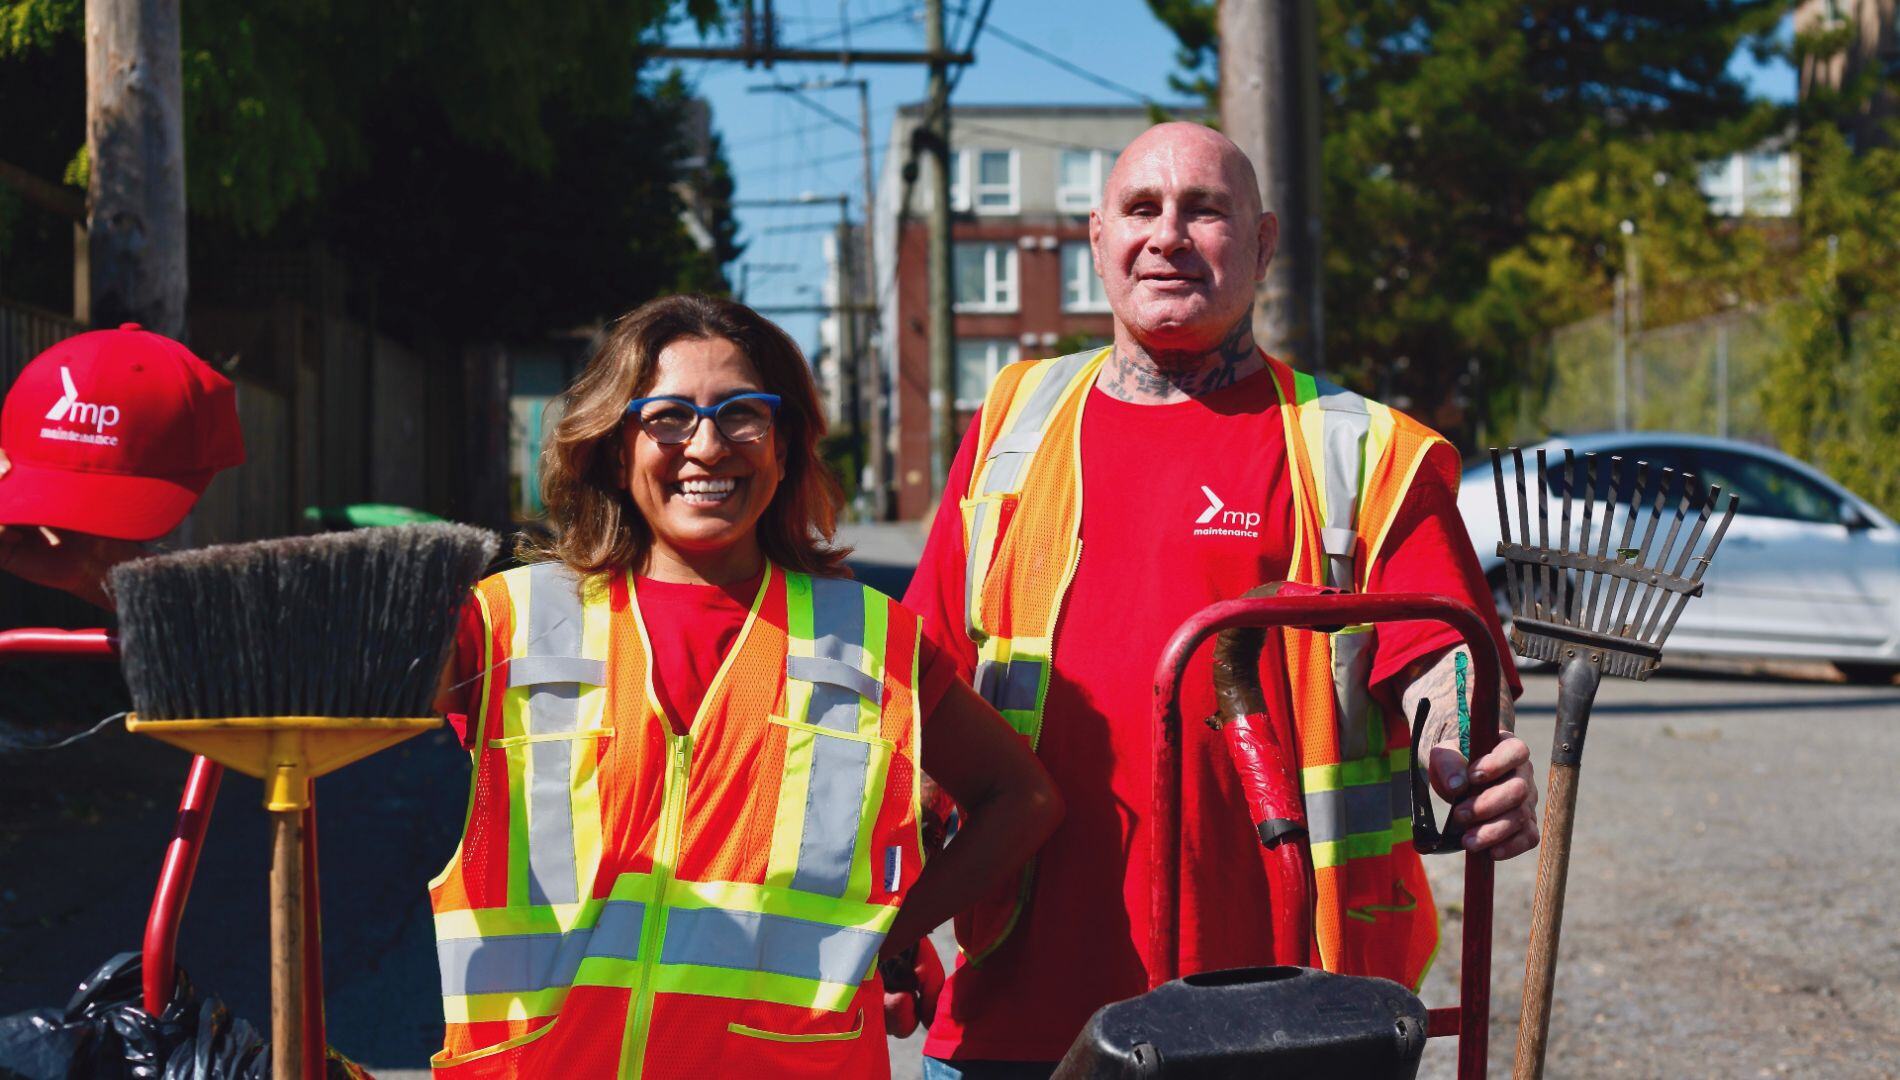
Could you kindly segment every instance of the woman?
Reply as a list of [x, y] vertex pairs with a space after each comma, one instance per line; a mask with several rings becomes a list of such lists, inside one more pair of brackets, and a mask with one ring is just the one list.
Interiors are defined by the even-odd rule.
[[[843, 576], [842, 553], [828, 544], [840, 495], [815, 450], [823, 425], [815, 389], [796, 344], [743, 304], [689, 295], [655, 300], [616, 322], [574, 386], [544, 462], [543, 488], [555, 537], [530, 553], [541, 560], [483, 581], [461, 629], [454, 671], [476, 767], [462, 845], [431, 888], [448, 1028], [437, 1076], [700, 1077], [736, 1075], [881, 1078], [889, 1073], [877, 965], [1006, 879], [1048, 835], [1060, 814], [1058, 796], [1028, 749], [921, 636], [915, 615]], [[923, 768], [970, 812], [958, 841], [923, 867], [917, 810]]]

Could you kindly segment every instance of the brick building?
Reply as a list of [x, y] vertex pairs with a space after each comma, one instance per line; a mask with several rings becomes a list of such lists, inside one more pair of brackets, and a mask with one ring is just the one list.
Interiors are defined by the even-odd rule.
[[[1007, 362], [1110, 340], [1112, 320], [1088, 248], [1088, 216], [1117, 153], [1153, 122], [1144, 106], [977, 106], [952, 108], [952, 225], [954, 252], [956, 392], [961, 436], [996, 371]], [[894, 490], [890, 505], [899, 519], [919, 519], [933, 507], [937, 482], [931, 456], [931, 386], [928, 351], [927, 186], [914, 184], [905, 215], [904, 150], [923, 114], [922, 105], [908, 105], [895, 115], [880, 185], [874, 236], [878, 245], [880, 354], [889, 412], [888, 475]]]

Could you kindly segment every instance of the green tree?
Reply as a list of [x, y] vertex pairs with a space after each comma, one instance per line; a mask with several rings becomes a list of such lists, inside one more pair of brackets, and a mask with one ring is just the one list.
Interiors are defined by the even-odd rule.
[[[1693, 160], [1745, 144], [1773, 122], [1725, 71], [1738, 45], [1765, 38], [1786, 6], [1769, 0], [1375, 0], [1369, 3], [1317, 0], [1321, 64], [1326, 363], [1336, 375], [1411, 409], [1454, 435], [1470, 436], [1472, 415], [1447, 406], [1466, 398], [1481, 416], [1493, 397], [1505, 399], [1522, 374], [1518, 342], [1543, 324], [1540, 310], [1515, 305], [1549, 293], [1541, 279], [1506, 265], [1499, 284], [1493, 263], [1532, 240], [1539, 208], [1552, 220], [1630, 178], [1629, 146], [1665, 146], [1671, 181], [1645, 197], [1681, 201], [1694, 182]], [[1214, 0], [1151, 0], [1151, 9], [1180, 36], [1187, 77], [1208, 81], [1215, 70]], [[1546, 243], [1597, 244], [1572, 226]]]
[[[705, 172], [681, 169], [677, 123], [682, 84], [644, 72], [640, 46], [671, 19], [710, 28], [720, 16], [719, 0], [620, 0], [558, 5], [432, 0], [394, 7], [365, 0], [205, 0], [182, 11], [188, 189], [195, 250], [327, 242], [358, 268], [374, 268], [380, 315], [465, 337], [530, 333], [598, 318], [673, 284], [719, 287], [721, 263], [736, 254], [729, 214], [716, 223], [717, 251], [701, 256], [679, 227], [676, 182], [700, 180], [716, 209], [728, 201], [731, 181], [717, 152]], [[84, 10], [78, 0], [20, 0], [0, 10], [0, 115], [40, 120], [48, 101], [57, 103], [53, 123], [11, 125], [35, 129], [21, 166], [84, 184], [83, 56], [77, 46]]]

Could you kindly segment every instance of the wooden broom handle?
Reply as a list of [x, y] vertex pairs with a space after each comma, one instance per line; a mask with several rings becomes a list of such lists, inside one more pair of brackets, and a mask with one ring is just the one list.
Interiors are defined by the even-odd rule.
[[1539, 1080], [1543, 1073], [1563, 913], [1578, 786], [1580, 766], [1555, 764], [1550, 767], [1538, 872], [1531, 914], [1531, 933], [1528, 947], [1523, 1002], [1512, 1080]]
[[272, 851], [270, 878], [270, 943], [272, 1059], [272, 1080], [300, 1080], [304, 1065], [304, 849], [305, 841], [302, 808], [270, 812]]

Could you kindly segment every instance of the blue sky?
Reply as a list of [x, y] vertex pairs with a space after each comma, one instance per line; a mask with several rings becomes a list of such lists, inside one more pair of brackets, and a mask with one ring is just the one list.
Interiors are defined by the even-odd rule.
[[[1175, 65], [1175, 39], [1151, 14], [1144, 0], [1006, 0], [991, 7], [989, 24], [1125, 88], [1126, 92], [1098, 85], [987, 32], [975, 43], [976, 62], [961, 74], [953, 103], [1132, 103], [1144, 95], [1161, 101], [1175, 99], [1166, 82]], [[751, 86], [845, 75], [838, 63], [780, 65], [769, 71], [732, 62], [690, 62], [680, 65], [690, 83], [712, 104], [714, 128], [722, 135], [741, 199], [786, 199], [809, 193], [851, 195], [853, 219], [861, 215], [859, 136], [785, 94], [751, 92]], [[804, 224], [836, 221], [835, 205], [782, 209], [741, 209], [738, 214], [748, 249], [740, 262], [761, 264], [749, 274], [748, 302], [762, 306], [816, 304], [823, 271], [821, 230], [792, 231]], [[921, 3], [910, 0], [776, 0], [781, 46], [835, 49], [842, 44], [841, 21], [849, 23], [852, 47], [922, 49]], [[866, 65], [848, 73], [869, 80], [871, 123], [878, 170], [895, 107], [924, 97], [925, 73], [921, 67]], [[1731, 68], [1760, 95], [1786, 101], [1795, 95], [1795, 73], [1784, 64], [1763, 67], [1739, 52]], [[852, 90], [826, 90], [807, 95], [856, 124], [857, 98]], [[775, 316], [809, 350], [815, 347], [817, 319], [811, 315]], [[949, 42], [960, 48], [970, 34], [957, 0], [947, 0]], [[765, 270], [766, 265], [797, 266], [793, 271]], [[690, 30], [675, 39], [691, 42]]]

